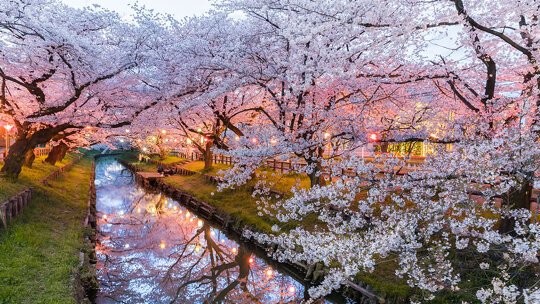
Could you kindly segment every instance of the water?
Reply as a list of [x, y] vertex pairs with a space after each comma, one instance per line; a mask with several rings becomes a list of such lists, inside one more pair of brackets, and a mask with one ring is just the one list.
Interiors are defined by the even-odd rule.
[[265, 258], [252, 253], [244, 246], [229, 238], [219, 229], [214, 227], [192, 213], [182, 205], [161, 193], [152, 193], [136, 184], [132, 174], [113, 158], [104, 158], [96, 162], [96, 181], [99, 240], [96, 250], [98, 257], [98, 277], [100, 286], [97, 303], [211, 303], [215, 302], [232, 303], [301, 303], [305, 298], [305, 287], [302, 283], [269, 264]]

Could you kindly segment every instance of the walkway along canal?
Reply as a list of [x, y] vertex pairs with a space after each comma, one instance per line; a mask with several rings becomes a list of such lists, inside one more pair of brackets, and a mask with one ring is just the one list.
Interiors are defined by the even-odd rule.
[[[252, 252], [247, 246], [193, 213], [184, 206], [160, 192], [154, 192], [137, 184], [133, 174], [112, 157], [97, 159], [95, 177], [98, 218], [97, 270], [100, 287], [97, 303], [281, 303], [299, 303], [307, 298], [307, 288], [301, 280], [260, 254]], [[324, 302], [337, 303], [345, 302], [341, 297]]]

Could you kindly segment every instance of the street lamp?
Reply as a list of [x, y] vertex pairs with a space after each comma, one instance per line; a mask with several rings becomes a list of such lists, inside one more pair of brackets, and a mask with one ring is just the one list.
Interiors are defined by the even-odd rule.
[[9, 151], [10, 142], [9, 141], [9, 133], [13, 127], [13, 125], [7, 124], [3, 126], [4, 127], [6, 131], [5, 136], [5, 140], [6, 156]]

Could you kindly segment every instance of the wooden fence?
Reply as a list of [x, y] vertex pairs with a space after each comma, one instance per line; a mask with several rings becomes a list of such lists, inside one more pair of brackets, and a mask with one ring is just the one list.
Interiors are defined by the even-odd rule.
[[64, 166], [57, 169], [50, 174], [48, 176], [41, 180], [41, 183], [44, 185], [49, 186], [49, 182], [55, 179], [58, 179], [64, 172], [69, 170], [77, 163], [82, 159], [83, 156], [84, 155], [80, 154], [76, 156], [74, 160]]
[[8, 199], [0, 204], [0, 220], [4, 228], [7, 228], [8, 224], [17, 216], [22, 213], [22, 211], [29, 203], [31, 199], [32, 195], [32, 188], [27, 188], [16, 195]]

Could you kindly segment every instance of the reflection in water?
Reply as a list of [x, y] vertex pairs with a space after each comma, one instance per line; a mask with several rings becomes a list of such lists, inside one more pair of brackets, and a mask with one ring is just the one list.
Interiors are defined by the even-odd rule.
[[101, 159], [96, 165], [96, 177], [99, 242], [97, 249], [98, 257], [98, 275], [101, 290], [98, 296], [98, 303], [203, 303], [211, 302], [262, 303], [300, 303], [304, 298], [304, 287], [301, 283], [271, 267], [261, 258], [251, 253], [243, 246], [228, 238], [218, 229], [212, 227], [175, 201], [161, 194], [149, 193], [136, 184], [131, 173], [113, 159]]

